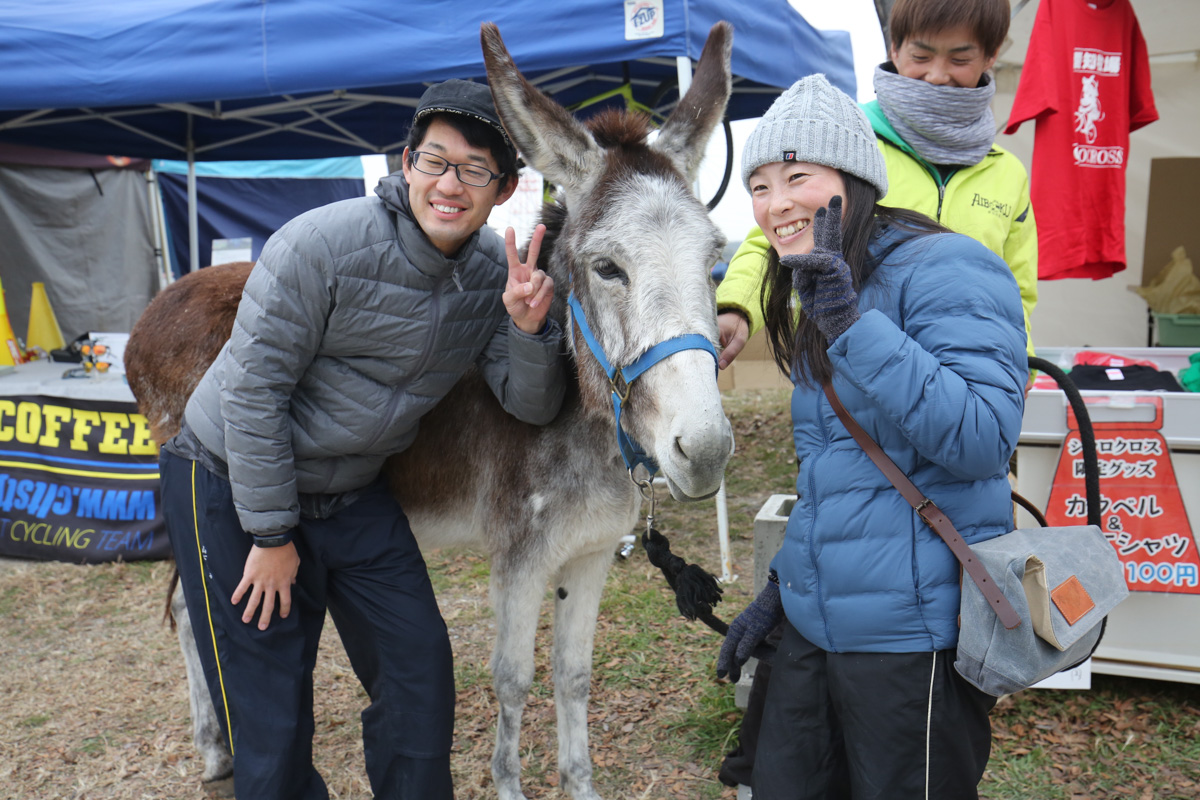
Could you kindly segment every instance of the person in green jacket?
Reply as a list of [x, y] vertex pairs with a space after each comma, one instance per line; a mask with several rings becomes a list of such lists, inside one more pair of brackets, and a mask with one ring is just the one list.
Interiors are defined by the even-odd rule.
[[[890, 59], [876, 68], [874, 82], [877, 99], [862, 106], [873, 128], [885, 160], [889, 188], [880, 205], [916, 210], [983, 244], [1007, 262], [1021, 289], [1029, 354], [1034, 354], [1029, 319], [1037, 300], [1037, 237], [1027, 172], [1018, 158], [994, 143], [996, 126], [989, 106], [996, 86], [988, 72], [1008, 31], [1010, 9], [1008, 0], [897, 0], [889, 17]], [[762, 278], [768, 244], [764, 233], [757, 227], [751, 229], [730, 263], [716, 294], [722, 351], [719, 365], [724, 368], [736, 358], [750, 336], [763, 327]]]

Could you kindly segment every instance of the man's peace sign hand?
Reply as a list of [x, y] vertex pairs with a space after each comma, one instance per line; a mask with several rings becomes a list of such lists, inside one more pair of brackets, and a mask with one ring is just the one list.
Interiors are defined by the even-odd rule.
[[541, 244], [546, 231], [545, 225], [538, 224], [530, 240], [525, 262], [521, 262], [517, 248], [514, 229], [510, 227], [506, 230], [505, 239], [509, 273], [506, 289], [502, 297], [505, 306], [515, 325], [526, 333], [537, 334], [542, 330], [553, 298], [554, 284], [553, 279], [536, 266]]

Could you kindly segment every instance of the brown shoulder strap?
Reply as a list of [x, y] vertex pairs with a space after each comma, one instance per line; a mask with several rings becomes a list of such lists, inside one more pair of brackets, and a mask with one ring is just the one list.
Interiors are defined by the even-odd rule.
[[837, 416], [869, 457], [919, 515], [946, 543], [985, 597], [1006, 629], [1016, 628], [1022, 622], [1011, 604], [997, 586], [981, 562], [976, 558], [945, 514], [913, 484], [903, 472], [853, 418], [844, 407], [830, 383], [826, 383], [823, 388], [826, 396]]

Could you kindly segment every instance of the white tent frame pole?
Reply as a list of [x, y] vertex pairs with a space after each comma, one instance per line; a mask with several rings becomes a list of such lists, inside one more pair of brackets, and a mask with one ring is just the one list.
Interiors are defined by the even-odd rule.
[[[716, 497], [718, 537], [722, 564], [722, 583], [732, 583], [738, 576], [732, 573], [732, 561], [730, 551], [729, 531], [726, 488], [723, 478]], [[678, 78], [679, 96], [681, 100], [690, 88], [693, 76], [691, 59], [686, 56], [679, 56], [675, 58]], [[701, 192], [698, 177], [693, 187], [694, 192], [698, 198]]]
[[152, 168], [146, 172], [155, 255], [160, 291], [169, 286], [172, 280], [169, 257], [166, 251], [166, 243], [167, 239], [164, 224], [164, 218], [157, 176]]
[[684, 96], [690, 87], [692, 80], [692, 72], [691, 59], [686, 56], [679, 56], [675, 58], [678, 77], [679, 93], [681, 99]]
[[195, 271], [199, 269], [198, 210], [195, 164], [195, 147], [192, 135], [192, 115], [188, 115], [187, 161], [188, 165], [187, 182], [189, 246], [189, 271]]

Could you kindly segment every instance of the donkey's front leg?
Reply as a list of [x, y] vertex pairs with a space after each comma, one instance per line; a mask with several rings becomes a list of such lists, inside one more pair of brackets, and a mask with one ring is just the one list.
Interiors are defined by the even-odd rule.
[[601, 594], [616, 546], [615, 542], [599, 550], [578, 556], [567, 563], [559, 572], [555, 588], [554, 675], [559, 749], [558, 762], [563, 789], [575, 800], [600, 800], [592, 785], [592, 763], [588, 739], [588, 702], [592, 669], [593, 642]]
[[526, 800], [521, 788], [520, 774], [519, 739], [522, 716], [534, 675], [534, 648], [541, 603], [548, 577], [546, 572], [528, 563], [518, 564], [500, 557], [493, 557], [490, 585], [491, 600], [496, 618], [496, 640], [491, 665], [494, 689], [500, 708], [497, 722], [496, 739], [492, 762], [492, 772], [500, 800]]
[[185, 601], [182, 585], [178, 584], [175, 589], [171, 602], [171, 612], [176, 624], [178, 637], [186, 668], [193, 729], [193, 743], [204, 761], [202, 780], [209, 795], [216, 797], [233, 797], [232, 777], [233, 769], [232, 757], [225, 742], [206, 682], [203, 669]]

